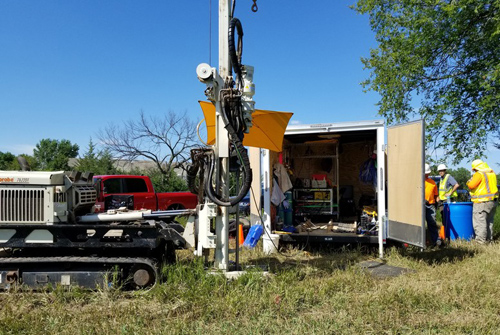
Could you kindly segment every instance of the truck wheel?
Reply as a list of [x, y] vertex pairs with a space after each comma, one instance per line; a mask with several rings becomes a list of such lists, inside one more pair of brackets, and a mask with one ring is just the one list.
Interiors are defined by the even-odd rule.
[[170, 205], [167, 209], [168, 210], [181, 210], [186, 208], [181, 204], [174, 204]]

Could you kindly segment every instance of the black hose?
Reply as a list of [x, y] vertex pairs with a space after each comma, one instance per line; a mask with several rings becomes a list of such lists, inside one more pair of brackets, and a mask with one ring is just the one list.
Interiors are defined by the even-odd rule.
[[[224, 125], [228, 133], [230, 141], [231, 141], [243, 168], [244, 181], [242, 186], [239, 191], [238, 195], [234, 197], [223, 197], [216, 192], [214, 188], [213, 177], [215, 169], [215, 159], [212, 153], [209, 159], [211, 160], [209, 167], [208, 175], [205, 179], [205, 191], [208, 197], [216, 204], [220, 206], [226, 207], [235, 205], [241, 201], [247, 194], [250, 188], [252, 180], [252, 171], [250, 167], [250, 163], [247, 152], [242, 143], [238, 135], [231, 124], [227, 114], [223, 112], [221, 114]], [[221, 98], [221, 107], [223, 111], [227, 108], [226, 101], [226, 97]]]
[[[209, 199], [217, 205], [225, 207], [233, 206], [240, 202], [246, 195], [250, 188], [252, 180], [252, 172], [247, 152], [242, 143], [244, 123], [241, 116], [241, 96], [234, 95], [231, 87], [234, 84], [226, 82], [225, 96], [221, 91], [221, 108], [223, 112], [221, 114], [224, 126], [228, 132], [229, 138], [237, 155], [243, 168], [244, 181], [237, 196], [233, 197], [219, 195], [214, 188], [213, 176], [215, 171], [216, 159], [213, 151], [204, 153], [206, 158], [205, 165], [209, 168], [205, 170], [204, 185], [204, 189]], [[239, 19], [233, 17], [230, 21], [228, 33], [228, 40], [229, 56], [231, 61], [231, 65], [237, 78], [240, 90], [243, 85], [241, 60], [243, 48], [243, 31], [241, 23]], [[190, 187], [195, 186], [193, 177], [188, 174]], [[238, 35], [238, 43], [236, 49], [235, 40], [235, 35], [236, 31]], [[234, 7], [235, 1], [233, 1], [233, 5], [232, 16], [234, 13]], [[192, 172], [196, 173], [198, 169], [193, 168]]]
[[250, 188], [252, 180], [252, 171], [250, 168], [250, 164], [248, 156], [245, 149], [239, 140], [236, 144], [236, 149], [240, 153], [243, 167], [244, 181], [242, 186], [237, 196], [233, 197], [223, 197], [216, 192], [213, 186], [213, 177], [215, 169], [215, 157], [211, 157], [211, 160], [207, 178], [205, 180], [205, 191], [208, 197], [216, 204], [220, 206], [226, 207], [233, 206], [240, 202], [244, 198], [248, 192]]
[[[240, 20], [236, 18], [232, 18], [229, 25], [228, 38], [228, 42], [229, 54], [233, 69], [238, 79], [238, 81], [241, 86], [243, 85], [242, 78], [242, 64], [241, 66], [243, 43], [243, 31], [242, 26]], [[235, 26], [238, 34], [238, 45], [236, 50], [235, 41]]]
[[196, 184], [196, 177], [199, 169], [199, 165], [196, 163], [188, 167], [187, 172], [187, 176], [186, 178], [189, 191], [194, 194], [198, 194], [199, 190]]

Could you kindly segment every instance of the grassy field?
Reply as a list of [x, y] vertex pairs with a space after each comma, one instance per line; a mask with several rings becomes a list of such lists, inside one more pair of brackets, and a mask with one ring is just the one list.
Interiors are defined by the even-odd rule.
[[[387, 248], [385, 261], [390, 265], [407, 268], [411, 271], [396, 278], [376, 279], [358, 267], [358, 262], [376, 259], [377, 254], [363, 248], [343, 248], [335, 250], [309, 251], [288, 249], [279, 254], [266, 255], [261, 252], [261, 244], [254, 250], [242, 250], [242, 263], [250, 266], [249, 271], [237, 280], [229, 281], [221, 275], [209, 275], [201, 261], [194, 258], [189, 251], [178, 252], [178, 264], [163, 267], [161, 284], [148, 291], [124, 292], [117, 289], [87, 291], [76, 288], [58, 288], [44, 292], [33, 292], [19, 287], [0, 294], [0, 334], [204, 334], [473, 334], [500, 334], [500, 241], [485, 246], [463, 241], [458, 241], [441, 250], [428, 250]], [[258, 265], [269, 266], [270, 276], [263, 276]], [[500, 210], [495, 219], [496, 233], [500, 232]]]
[[312, 252], [290, 249], [281, 254], [265, 255], [258, 250], [243, 250], [242, 257], [245, 263], [251, 265], [269, 265], [272, 275], [265, 277], [255, 268], [235, 281], [227, 281], [222, 275], [208, 275], [200, 261], [196, 260], [186, 251], [178, 253], [178, 264], [164, 267], [162, 271], [163, 283], [148, 291], [124, 292], [114, 289], [91, 292], [74, 289], [58, 289], [37, 293], [16, 289], [0, 295], [0, 334], [268, 334], [499, 334], [500, 327], [500, 244], [481, 246], [466, 242], [457, 242], [444, 249], [421, 252], [415, 249], [387, 249], [387, 264], [408, 268], [413, 271], [398, 277], [387, 279], [377, 279], [364, 272], [356, 263], [377, 257], [361, 249]]

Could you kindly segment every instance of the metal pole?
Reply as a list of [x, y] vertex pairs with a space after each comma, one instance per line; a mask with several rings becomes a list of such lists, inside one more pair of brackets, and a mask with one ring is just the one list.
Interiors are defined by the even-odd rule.
[[[218, 178], [217, 183], [222, 189], [223, 196], [227, 196], [229, 191], [229, 143], [228, 134], [221, 118], [221, 104], [217, 93], [216, 100], [216, 144], [215, 149], [217, 161], [216, 173]], [[228, 33], [231, 7], [230, 0], [219, 0], [219, 73], [223, 82], [231, 73], [230, 62], [228, 51]], [[229, 261], [229, 246], [228, 248], [229, 234], [228, 228], [229, 222], [229, 207], [222, 207], [220, 216], [218, 215], [216, 219], [216, 230], [217, 240], [215, 254], [215, 266], [221, 270], [227, 270]]]
[[273, 243], [269, 237], [271, 233], [271, 200], [270, 202], [271, 194], [272, 177], [271, 173], [272, 173], [270, 165], [270, 151], [266, 149], [262, 150], [263, 155], [262, 159], [263, 163], [263, 167], [262, 168], [264, 176], [264, 216], [263, 214], [264, 222], [264, 229], [263, 236], [267, 238], [263, 238], [263, 250], [271, 250], [273, 245], [271, 244]]
[[[239, 204], [236, 205], [236, 209], [235, 228], [236, 228], [235, 233], [235, 240], [236, 244], [235, 251], [235, 270], [239, 272], [239, 252], [240, 240], [239, 236], [240, 220], [240, 215]], [[239, 184], [240, 172], [239, 167], [236, 173], [236, 190], [240, 189], [239, 188]]]

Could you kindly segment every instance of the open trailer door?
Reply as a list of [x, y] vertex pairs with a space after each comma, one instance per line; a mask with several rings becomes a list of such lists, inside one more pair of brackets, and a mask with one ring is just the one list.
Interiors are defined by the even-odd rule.
[[425, 194], [424, 181], [425, 148], [424, 141], [424, 125], [423, 120], [417, 121], [388, 128], [387, 136], [387, 169], [388, 175], [387, 179], [388, 205], [387, 238], [425, 248], [426, 235], [425, 230], [425, 217], [424, 198]]

